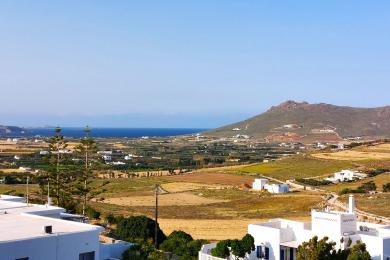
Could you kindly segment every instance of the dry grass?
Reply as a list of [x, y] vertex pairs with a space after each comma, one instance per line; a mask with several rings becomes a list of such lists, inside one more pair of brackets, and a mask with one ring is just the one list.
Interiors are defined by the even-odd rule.
[[[207, 198], [195, 195], [191, 193], [177, 193], [173, 194], [165, 194], [159, 196], [159, 205], [163, 207], [166, 206], [172, 206], [179, 205], [183, 206], [196, 205], [205, 205], [209, 204], [226, 202], [225, 200], [219, 199]], [[130, 196], [128, 197], [123, 197], [109, 198], [104, 200], [104, 203], [115, 204], [115, 205], [135, 207], [140, 206], [155, 206], [155, 196]]]
[[21, 170], [17, 168], [12, 169], [12, 168], [10, 169], [0, 169], [0, 173], [25, 173], [28, 171]]
[[222, 186], [214, 185], [210, 185], [197, 183], [193, 183], [187, 182], [189, 183], [183, 182], [174, 182], [170, 183], [162, 184], [161, 187], [166, 191], [172, 193], [190, 191], [202, 189], [218, 189], [223, 188]]
[[322, 153], [312, 154], [313, 157], [321, 159], [337, 160], [346, 161], [357, 161], [378, 160], [385, 160], [390, 159], [390, 153], [380, 152], [369, 152], [353, 150], [346, 150], [348, 151], [343, 151], [331, 153]]
[[166, 235], [170, 234], [173, 230], [182, 230], [192, 235], [196, 239], [206, 239], [212, 241], [217, 241], [225, 239], [238, 239], [243, 237], [247, 232], [248, 224], [264, 221], [263, 220], [245, 219], [228, 220], [218, 219], [209, 220], [201, 219], [160, 219], [159, 222], [160, 226]]
[[[379, 216], [390, 217], [390, 193], [379, 193], [377, 194], [356, 194], [355, 196], [357, 208], [364, 211], [379, 215]], [[348, 200], [348, 195], [343, 195], [342, 199], [346, 204]]]
[[164, 177], [165, 180], [177, 182], [184, 182], [197, 183], [213, 185], [213, 184], [224, 185], [228, 185], [239, 186], [243, 184], [252, 184], [255, 177], [232, 174], [228, 174], [217, 171], [197, 171], [192, 173], [180, 176], [170, 176]]

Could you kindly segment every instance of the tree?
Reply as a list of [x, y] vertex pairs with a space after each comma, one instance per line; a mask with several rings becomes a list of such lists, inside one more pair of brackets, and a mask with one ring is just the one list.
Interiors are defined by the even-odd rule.
[[58, 126], [55, 130], [55, 135], [50, 138], [49, 145], [50, 152], [49, 165], [48, 171], [46, 177], [46, 182], [50, 184], [51, 189], [49, 195], [56, 197], [56, 204], [63, 207], [63, 202], [70, 198], [66, 185], [67, 185], [69, 181], [68, 179], [70, 176], [64, 172], [67, 170], [62, 165], [64, 159], [65, 151], [67, 147], [67, 144], [62, 134], [61, 133], [62, 129]]
[[218, 257], [221, 258], [228, 258], [226, 257], [230, 256], [230, 252], [229, 248], [230, 244], [230, 240], [223, 240], [219, 242], [218, 242], [215, 248], [211, 249], [211, 252], [212, 256]]
[[366, 245], [365, 244], [360, 242], [361, 241], [357, 241], [357, 243], [351, 248], [350, 253], [347, 258], [347, 260], [371, 260], [371, 257], [369, 253], [366, 249]]
[[[130, 217], [121, 219], [118, 224], [116, 232], [119, 238], [126, 241], [136, 243], [141, 243], [141, 244], [145, 243], [149, 244], [154, 241], [154, 235], [155, 221], [145, 216], [132, 216]], [[160, 245], [166, 238], [165, 234], [162, 231], [158, 225], [158, 232], [157, 241]]]
[[160, 246], [163, 251], [170, 252], [178, 256], [180, 260], [197, 259], [198, 253], [204, 244], [209, 242], [205, 240], [193, 240], [192, 236], [182, 231], [173, 231]]
[[241, 257], [241, 258], [245, 257], [246, 254], [250, 254], [251, 252], [255, 250], [254, 239], [250, 234], [246, 234], [241, 240], [224, 240], [217, 243], [216, 247], [211, 250], [211, 254], [216, 257], [225, 258], [231, 255], [231, 254], [235, 256], [237, 259]]
[[308, 242], [304, 242], [298, 247], [297, 256], [297, 260], [328, 260], [335, 259], [335, 255], [336, 253], [334, 249], [334, 247], [336, 243], [334, 242], [328, 242], [328, 238], [326, 237], [320, 240], [319, 241], [317, 236], [315, 236]]
[[175, 254], [180, 256], [185, 255], [188, 251], [188, 243], [194, 240], [193, 239], [189, 234], [188, 234], [182, 231], [173, 231], [166, 239], [161, 245], [160, 248], [165, 251], [174, 253]]
[[242, 239], [242, 246], [245, 253], [249, 254], [253, 251], [255, 250], [255, 246], [254, 241], [255, 243], [253, 236], [249, 235], [251, 234], [246, 234]]
[[231, 253], [230, 251], [230, 253], [234, 255], [236, 258], [237, 260], [240, 257], [245, 257], [246, 252], [245, 251], [243, 247], [242, 241], [235, 239], [230, 241], [230, 245], [229, 245]]
[[82, 201], [82, 214], [85, 215], [85, 211], [87, 207], [87, 203], [90, 198], [92, 188], [89, 186], [90, 180], [92, 176], [92, 159], [96, 152], [96, 147], [95, 140], [89, 136], [91, 131], [88, 125], [85, 129], [86, 136], [80, 140], [80, 145], [76, 146], [76, 150], [79, 155], [84, 161], [84, 167], [81, 171], [78, 177], [78, 183], [76, 186], [77, 192], [80, 196]]
[[[352, 240], [348, 239], [347, 246], [348, 247], [343, 250], [340, 249], [336, 251], [335, 248], [336, 243], [332, 242], [328, 242], [328, 238], [326, 237], [320, 240], [315, 235], [309, 242], [305, 242], [298, 247], [297, 256], [297, 260], [367, 260], [371, 259], [370, 255], [366, 249], [366, 245], [358, 241], [351, 249]], [[340, 239], [340, 243], [344, 243], [344, 239]]]

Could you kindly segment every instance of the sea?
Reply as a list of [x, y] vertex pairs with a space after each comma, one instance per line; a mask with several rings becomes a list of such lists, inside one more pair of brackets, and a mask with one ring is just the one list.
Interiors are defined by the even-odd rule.
[[[91, 128], [90, 136], [97, 138], [129, 138], [152, 137], [162, 137], [182, 135], [194, 134], [208, 130], [201, 128]], [[20, 133], [0, 134], [0, 136], [28, 137], [32, 137], [36, 136], [49, 137], [55, 135], [54, 128], [26, 128]], [[62, 130], [62, 135], [66, 137], [70, 137], [79, 138], [85, 136], [84, 128], [78, 127], [63, 127]]]

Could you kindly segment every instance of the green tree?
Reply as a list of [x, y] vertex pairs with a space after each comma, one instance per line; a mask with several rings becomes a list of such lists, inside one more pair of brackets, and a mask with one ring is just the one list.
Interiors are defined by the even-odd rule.
[[364, 244], [359, 241], [351, 248], [350, 253], [347, 258], [347, 260], [371, 260], [371, 257], [369, 253], [366, 249], [366, 245]]
[[218, 257], [221, 258], [228, 258], [226, 257], [230, 256], [230, 252], [229, 248], [231, 240], [223, 240], [217, 243], [215, 248], [211, 249], [211, 252], [212, 256]]
[[[145, 216], [132, 216], [128, 218], [124, 218], [120, 220], [117, 226], [116, 232], [119, 238], [126, 241], [130, 242], [139, 243], [154, 243], [154, 237], [155, 221]], [[157, 241], [159, 245], [166, 239], [166, 236], [158, 226], [158, 232]]]
[[92, 166], [93, 158], [96, 153], [96, 144], [94, 139], [89, 136], [91, 131], [88, 125], [85, 129], [86, 136], [80, 140], [80, 145], [77, 146], [76, 149], [77, 152], [84, 162], [84, 166], [78, 176], [78, 182], [76, 186], [77, 192], [81, 198], [82, 204], [82, 214], [85, 215], [85, 211], [87, 207], [87, 203], [91, 198], [91, 193], [92, 189], [89, 185], [92, 177]]
[[54, 196], [56, 200], [56, 205], [63, 206], [63, 202], [67, 200], [71, 199], [70, 196], [67, 184], [69, 183], [69, 178], [70, 176], [67, 171], [66, 167], [62, 164], [65, 159], [65, 151], [67, 147], [67, 144], [62, 134], [61, 133], [62, 129], [58, 126], [55, 130], [55, 135], [49, 139], [49, 144], [50, 154], [49, 163], [49, 167], [46, 176], [45, 175], [46, 182], [50, 184], [50, 191], [49, 195], [52, 197]]
[[334, 249], [334, 247], [336, 243], [332, 242], [328, 242], [328, 238], [326, 237], [320, 240], [319, 241], [317, 236], [315, 236], [308, 242], [304, 242], [298, 247], [297, 254], [297, 260], [331, 260], [335, 259], [336, 255], [336, 253]]
[[231, 252], [229, 252], [235, 256], [237, 260], [241, 257], [245, 257], [246, 252], [245, 251], [243, 247], [243, 244], [241, 240], [235, 239], [230, 241], [230, 248]]
[[253, 251], [255, 250], [255, 246], [254, 241], [255, 243], [253, 236], [249, 235], [251, 234], [246, 234], [242, 239], [242, 246], [245, 253], [249, 254]]
[[188, 234], [182, 231], [173, 231], [160, 246], [160, 248], [164, 251], [171, 252], [179, 256], [185, 255], [188, 251], [188, 243], [194, 240], [193, 239], [190, 234]]

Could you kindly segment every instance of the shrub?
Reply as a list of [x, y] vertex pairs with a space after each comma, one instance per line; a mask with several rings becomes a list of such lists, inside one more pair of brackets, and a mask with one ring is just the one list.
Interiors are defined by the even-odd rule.
[[383, 191], [386, 192], [390, 192], [390, 182], [388, 183], [383, 185]]
[[93, 208], [91, 207], [87, 207], [85, 210], [85, 212], [88, 217], [88, 218], [93, 219], [99, 219], [101, 214], [101, 213], [97, 211]]
[[331, 181], [324, 180], [308, 179], [298, 178], [300, 179], [296, 179], [296, 181], [306, 185], [315, 186], [323, 186], [328, 185], [332, 183]]
[[[116, 233], [120, 239], [130, 242], [141, 243], [147, 243], [154, 242], [155, 221], [145, 216], [132, 216], [130, 217], [121, 219], [118, 223]], [[158, 225], [157, 243], [160, 244], [167, 238]]]

